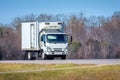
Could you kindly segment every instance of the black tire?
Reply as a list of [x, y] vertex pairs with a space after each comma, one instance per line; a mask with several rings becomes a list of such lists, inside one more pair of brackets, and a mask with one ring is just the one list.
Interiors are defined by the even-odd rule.
[[47, 59], [47, 55], [43, 53], [42, 54], [42, 59], [45, 60]]
[[35, 60], [36, 58], [37, 57], [33, 57], [31, 52], [30, 51], [26, 51], [25, 54], [25, 55], [24, 59], [27, 60]]
[[32, 60], [32, 56], [30, 51], [28, 52], [27, 53], [27, 58], [28, 60]]

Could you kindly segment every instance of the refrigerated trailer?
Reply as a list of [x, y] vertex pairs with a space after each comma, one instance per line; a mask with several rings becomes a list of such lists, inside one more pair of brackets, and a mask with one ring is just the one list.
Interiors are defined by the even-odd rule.
[[21, 48], [24, 52], [25, 50], [25, 59], [31, 60], [32, 59], [36, 59], [36, 57], [42, 57], [42, 59], [54, 59], [54, 57], [61, 57], [61, 59], [66, 59], [66, 55], [68, 52], [68, 38], [67, 34], [63, 32], [63, 23], [59, 22], [24, 22], [20, 25], [22, 25], [21, 28], [22, 31], [20, 32], [22, 33], [21, 36], [22, 41]]

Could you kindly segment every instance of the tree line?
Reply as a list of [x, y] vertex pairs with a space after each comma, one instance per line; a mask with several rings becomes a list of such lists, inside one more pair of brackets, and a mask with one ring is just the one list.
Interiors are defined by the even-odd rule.
[[67, 33], [72, 36], [73, 41], [72, 42], [68, 47], [69, 53], [67, 56], [68, 59], [90, 59], [95, 58], [100, 59], [110, 58], [108, 59], [115, 58], [120, 58], [120, 18], [120, 12], [118, 11], [116, 12], [114, 12], [112, 16], [105, 18], [107, 17], [101, 16], [94, 16], [86, 17], [83, 13], [70, 15], [69, 16], [64, 14], [51, 15], [43, 13], [39, 15], [37, 15], [31, 14], [20, 17], [16, 17], [9, 25], [1, 24], [0, 25], [0, 59], [23, 59], [24, 57], [24, 53], [25, 52], [21, 51], [21, 24], [22, 22], [35, 21], [43, 22], [46, 21], [59, 21], [64, 22], [64, 28]]

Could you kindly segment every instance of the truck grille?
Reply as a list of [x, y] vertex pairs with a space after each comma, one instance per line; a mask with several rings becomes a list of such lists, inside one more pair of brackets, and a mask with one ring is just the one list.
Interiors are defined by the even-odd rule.
[[58, 52], [62, 51], [62, 48], [54, 48], [54, 51]]

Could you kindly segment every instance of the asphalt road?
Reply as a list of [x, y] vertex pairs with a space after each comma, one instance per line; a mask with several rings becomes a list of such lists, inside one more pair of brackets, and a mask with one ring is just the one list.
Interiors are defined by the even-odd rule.
[[64, 64], [68, 63], [79, 64], [92, 64], [105, 65], [119, 64], [120, 64], [120, 59], [78, 59], [74, 60], [6, 60], [0, 61], [0, 63], [15, 63], [28, 64]]

